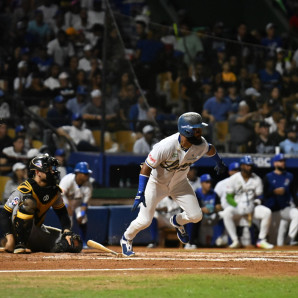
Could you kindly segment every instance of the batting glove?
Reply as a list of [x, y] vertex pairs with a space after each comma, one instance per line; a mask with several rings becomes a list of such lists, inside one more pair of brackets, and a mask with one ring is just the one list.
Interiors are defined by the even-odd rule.
[[132, 211], [135, 211], [137, 207], [138, 207], [140, 203], [143, 203], [144, 206], [147, 207], [146, 205], [144, 192], [140, 191], [138, 191], [137, 195], [136, 195], [134, 203], [132, 209]]
[[218, 162], [214, 169], [216, 171], [217, 175], [219, 175], [225, 173], [227, 171], [227, 167], [222, 160], [219, 162]]

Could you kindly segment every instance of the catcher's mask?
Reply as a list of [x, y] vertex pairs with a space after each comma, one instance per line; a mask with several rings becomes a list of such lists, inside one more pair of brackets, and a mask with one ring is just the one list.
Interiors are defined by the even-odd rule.
[[30, 177], [33, 177], [36, 169], [37, 170], [46, 173], [46, 178], [48, 186], [51, 186], [59, 184], [60, 178], [60, 173], [58, 170], [59, 163], [57, 159], [53, 157], [49, 156], [46, 152], [46, 154], [36, 156], [31, 160], [29, 165]]

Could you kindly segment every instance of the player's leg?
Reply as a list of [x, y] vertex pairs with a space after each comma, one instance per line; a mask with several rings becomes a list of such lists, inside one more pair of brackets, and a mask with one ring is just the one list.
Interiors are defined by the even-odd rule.
[[19, 206], [19, 208], [13, 221], [13, 225], [15, 241], [15, 246], [14, 253], [18, 254], [21, 253], [27, 253], [31, 251], [27, 249], [28, 240], [32, 229], [34, 213], [37, 205], [35, 200], [30, 196], [23, 196], [23, 204]]
[[278, 228], [277, 239], [277, 246], [283, 246], [285, 241], [287, 230], [288, 232], [289, 225], [289, 221], [281, 218], [280, 221]]
[[281, 218], [290, 222], [289, 228], [288, 235], [290, 239], [290, 244], [293, 243], [294, 243], [298, 230], [298, 209], [296, 208], [295, 208], [288, 207], [280, 211], [281, 217]]
[[257, 247], [261, 248], [270, 249], [274, 247], [273, 245], [267, 242], [266, 238], [268, 234], [271, 222], [272, 213], [270, 209], [262, 205], [259, 205], [254, 208], [253, 217], [254, 218], [258, 220], [260, 220], [260, 229], [258, 237], [257, 246]]
[[87, 225], [88, 219], [87, 214], [86, 212], [82, 212], [82, 210], [81, 206], [80, 206], [75, 209], [75, 212], [76, 218], [79, 228], [79, 230], [80, 236], [83, 242], [83, 248], [88, 248], [87, 243]]
[[239, 222], [237, 221], [241, 218], [237, 211], [238, 210], [234, 207], [230, 206], [228, 207], [222, 211], [221, 216], [222, 216], [225, 228], [230, 237], [232, 241], [232, 243], [230, 246], [230, 248], [237, 248], [241, 246], [240, 242], [239, 242], [237, 234], [236, 221]]
[[155, 212], [150, 227], [149, 226], [151, 237], [151, 241], [148, 245], [147, 248], [153, 248], [157, 246], [158, 244], [158, 234], [160, 218], [161, 217], [159, 213], [157, 212]]
[[153, 182], [149, 179], [145, 192], [145, 198], [147, 207], [141, 204], [140, 210], [136, 219], [133, 221], [131, 223], [127, 229], [124, 234], [125, 238], [129, 240], [133, 240], [138, 233], [142, 230], [146, 228], [151, 224], [157, 204], [165, 197], [168, 195], [168, 191], [167, 187]]

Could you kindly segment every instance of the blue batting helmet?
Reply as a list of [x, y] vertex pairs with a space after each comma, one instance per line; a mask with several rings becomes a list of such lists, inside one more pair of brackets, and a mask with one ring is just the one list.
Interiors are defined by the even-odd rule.
[[181, 115], [178, 120], [178, 130], [180, 134], [188, 138], [191, 137], [195, 136], [194, 135], [193, 129], [196, 128], [200, 128], [208, 126], [209, 125], [203, 122], [202, 123], [202, 118], [200, 114], [193, 112], [189, 112]]
[[92, 170], [89, 169], [89, 164], [86, 162], [80, 162], [76, 164], [74, 171], [76, 173], [91, 174], [93, 173]]
[[243, 156], [240, 160], [240, 165], [242, 164], [249, 165], [253, 166], [254, 164], [254, 163], [251, 156], [250, 155], [247, 155]]

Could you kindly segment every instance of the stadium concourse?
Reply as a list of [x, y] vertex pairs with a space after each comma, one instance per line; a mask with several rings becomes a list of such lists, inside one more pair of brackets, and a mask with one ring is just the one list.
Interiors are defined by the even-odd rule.
[[[44, 275], [51, 276], [70, 275], [74, 273], [77, 275], [84, 275], [88, 274], [97, 275], [119, 274], [134, 275], [147, 274], [145, 275], [158, 274], [165, 274], [170, 273], [174, 275], [191, 274], [195, 273], [200, 274], [241, 275], [257, 277], [290, 276], [298, 276], [298, 253], [296, 249], [285, 247], [280, 248], [267, 251], [247, 248], [247, 249], [233, 251], [224, 249], [203, 249], [188, 251], [177, 249], [154, 249], [138, 248], [138, 255], [132, 258], [117, 258], [111, 254], [105, 253], [92, 249], [84, 250], [79, 254], [61, 254], [39, 253], [28, 255], [13, 255], [4, 253], [0, 253], [1, 266], [0, 275], [27, 276]], [[119, 247], [108, 247], [119, 252]]]

